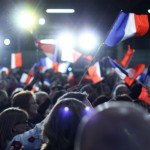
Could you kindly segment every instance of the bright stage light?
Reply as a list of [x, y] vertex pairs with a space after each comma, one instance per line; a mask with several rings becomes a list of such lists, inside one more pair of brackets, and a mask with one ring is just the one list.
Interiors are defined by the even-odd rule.
[[79, 42], [78, 40], [80, 48], [83, 50], [90, 51], [94, 49], [94, 47], [95, 49], [98, 44], [98, 41], [96, 37], [93, 33], [86, 32], [82, 33], [79, 37]]
[[46, 12], [49, 13], [74, 13], [76, 11], [73, 9], [47, 9]]
[[58, 44], [60, 48], [66, 50], [66, 51], [69, 50], [73, 49], [73, 48], [75, 44], [74, 36], [70, 33], [66, 32], [65, 33], [61, 33], [58, 38]]
[[4, 42], [5, 45], [10, 45], [10, 39], [5, 39]]
[[150, 9], [148, 9], [148, 13], [150, 13]]
[[65, 32], [66, 33], [61, 33], [59, 37], [58, 38], [58, 46], [62, 53], [61, 60], [64, 61], [72, 62], [73, 60], [71, 56], [72, 56], [75, 43], [74, 37], [71, 33]]
[[42, 25], [46, 24], [45, 23], [45, 19], [44, 18], [40, 18], [39, 20], [39, 24]]
[[19, 26], [22, 28], [31, 29], [35, 26], [35, 22], [36, 18], [33, 14], [32, 12], [28, 11], [23, 11], [19, 13], [18, 14], [17, 21]]

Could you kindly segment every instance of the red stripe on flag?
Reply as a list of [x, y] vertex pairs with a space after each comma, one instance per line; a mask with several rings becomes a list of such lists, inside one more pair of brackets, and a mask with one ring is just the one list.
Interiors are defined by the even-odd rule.
[[137, 31], [135, 35], [138, 36], [142, 36], [146, 34], [148, 32], [149, 28], [149, 24], [148, 15], [138, 15], [134, 14], [135, 22], [136, 29]]
[[16, 67], [22, 67], [22, 54], [20, 53], [16, 53], [15, 56], [15, 61]]

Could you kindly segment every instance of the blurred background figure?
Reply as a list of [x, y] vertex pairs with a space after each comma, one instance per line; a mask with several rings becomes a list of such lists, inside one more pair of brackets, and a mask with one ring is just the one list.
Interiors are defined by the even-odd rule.
[[150, 135], [150, 127], [149, 129], [150, 123], [150, 119], [148, 113], [141, 107], [139, 107], [129, 102], [107, 102], [102, 105], [100, 105], [96, 107], [96, 111], [94, 115], [93, 115], [87, 119], [83, 119], [79, 129], [78, 135], [76, 139], [75, 150], [101, 150], [99, 149], [106, 150], [149, 150], [150, 145], [149, 141]]
[[11, 106], [11, 102], [6, 91], [7, 90], [0, 90], [0, 112], [1, 112], [5, 109]]
[[44, 119], [43, 118], [38, 112], [38, 104], [36, 103], [36, 99], [35, 94], [31, 91], [25, 90], [27, 91], [22, 91], [14, 95], [12, 100], [13, 106], [13, 107], [17, 107], [22, 109], [26, 111], [27, 112], [29, 116], [28, 123], [29, 129], [33, 128], [37, 122], [38, 123], [40, 122]]

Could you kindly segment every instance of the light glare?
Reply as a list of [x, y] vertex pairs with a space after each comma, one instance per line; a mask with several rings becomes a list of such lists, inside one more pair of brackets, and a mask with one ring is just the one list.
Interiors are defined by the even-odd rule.
[[10, 45], [10, 40], [9, 39], [5, 39], [4, 42], [5, 45]]
[[79, 45], [81, 49], [91, 51], [89, 50], [93, 50], [93, 47], [94, 49], [97, 45], [97, 40], [95, 35], [91, 33], [86, 32], [86, 33], [81, 34], [79, 38]]
[[66, 112], [70, 110], [68, 109], [70, 108], [66, 107], [64, 109]]
[[42, 25], [46, 24], [45, 23], [45, 19], [44, 18], [40, 18], [39, 20], [39, 24]]
[[35, 22], [35, 18], [32, 13], [28, 12], [22, 11], [19, 15], [17, 19], [18, 19], [18, 23], [20, 27], [25, 28], [32, 28], [33, 27]]
[[76, 11], [73, 9], [47, 9], [46, 12], [49, 13], [74, 13]]

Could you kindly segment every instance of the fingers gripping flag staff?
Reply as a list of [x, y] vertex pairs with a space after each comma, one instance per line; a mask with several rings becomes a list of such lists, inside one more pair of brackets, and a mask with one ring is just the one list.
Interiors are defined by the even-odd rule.
[[121, 11], [118, 17], [109, 33], [104, 43], [106, 45], [112, 47], [119, 43], [119, 42], [134, 36], [142, 36], [146, 34], [148, 32], [149, 28], [149, 24], [148, 15], [144, 14], [140, 15], [132, 13], [126, 13], [122, 11]]

